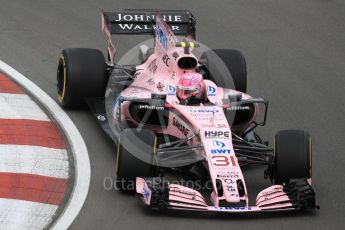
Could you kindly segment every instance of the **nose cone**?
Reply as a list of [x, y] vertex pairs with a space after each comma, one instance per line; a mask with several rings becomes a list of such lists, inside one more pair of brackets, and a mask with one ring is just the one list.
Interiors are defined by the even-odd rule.
[[225, 197], [227, 202], [230, 203], [239, 203], [241, 201], [239, 196], [237, 196], [239, 195], [235, 196], [231, 194], [229, 194]]

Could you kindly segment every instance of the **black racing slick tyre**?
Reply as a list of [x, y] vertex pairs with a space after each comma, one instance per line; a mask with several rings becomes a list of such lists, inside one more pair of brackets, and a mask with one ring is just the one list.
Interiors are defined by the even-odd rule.
[[65, 108], [78, 108], [86, 106], [85, 98], [90, 97], [104, 97], [108, 76], [107, 65], [101, 51], [95, 49], [79, 48], [71, 48], [63, 50], [60, 56], [57, 71], [57, 91], [58, 101], [61, 106]]
[[216, 85], [225, 88], [229, 88], [234, 89], [238, 91], [246, 93], [247, 89], [247, 74], [246, 63], [245, 59], [243, 55], [240, 51], [236, 50], [228, 49], [217, 49], [206, 51], [202, 54], [201, 59], [206, 59], [206, 66], [208, 74], [208, 79], [216, 83]]
[[287, 184], [291, 179], [296, 178], [312, 178], [312, 148], [311, 137], [309, 133], [305, 131], [301, 130], [284, 130], [278, 132], [275, 137], [274, 144], [274, 159], [273, 184]]
[[149, 130], [143, 129], [139, 131], [134, 128], [130, 128], [124, 130], [120, 135], [116, 148], [117, 155], [116, 172], [116, 184], [118, 189], [124, 192], [131, 192], [135, 191], [135, 185], [136, 177], [150, 177], [155, 176], [155, 169], [153, 160], [157, 145], [157, 138], [153, 131]]

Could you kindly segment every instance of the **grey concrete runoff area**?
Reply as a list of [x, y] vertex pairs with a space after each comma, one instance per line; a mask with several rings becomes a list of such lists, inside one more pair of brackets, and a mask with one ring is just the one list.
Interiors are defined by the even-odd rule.
[[[344, 123], [345, 105], [345, 2], [340, 0], [274, 1], [270, 0], [168, 1], [153, 0], [149, 1], [132, 0], [122, 1], [101, 0], [97, 1], [87, 0], [47, 0], [43, 1], [11, 0], [1, 0], [0, 15], [0, 59], [13, 67], [33, 81], [52, 97], [56, 99], [56, 70], [58, 58], [62, 49], [68, 47], [87, 47], [100, 49], [105, 53], [106, 42], [100, 28], [101, 20], [101, 9], [112, 10], [120, 10], [126, 8], [190, 9], [197, 19], [197, 39], [212, 48], [233, 48], [241, 50], [246, 57], [248, 68], [248, 91], [250, 95], [267, 98], [270, 102], [267, 126], [258, 129], [263, 138], [272, 141], [276, 132], [281, 129], [306, 129], [311, 133], [313, 140], [313, 181], [321, 210], [307, 213], [279, 213], [252, 215], [228, 215], [175, 212], [153, 212], [145, 209], [135, 197], [104, 188], [104, 180], [108, 177], [114, 178], [116, 160], [113, 145], [88, 111], [67, 111], [69, 115], [80, 131], [88, 147], [92, 172], [90, 190], [83, 208], [69, 229], [218, 229], [343, 229], [344, 220], [345, 188], [344, 178], [345, 172]], [[264, 167], [250, 167], [245, 172], [251, 203], [253, 204], [256, 194], [271, 183], [263, 178]], [[140, 36], [119, 36], [116, 43], [119, 57], [144, 38]]]

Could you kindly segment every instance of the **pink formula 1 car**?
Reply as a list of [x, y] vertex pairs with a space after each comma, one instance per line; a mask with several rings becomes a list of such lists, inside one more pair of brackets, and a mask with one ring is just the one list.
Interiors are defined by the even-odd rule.
[[[265, 125], [268, 102], [263, 99], [251, 97], [246, 93], [247, 81], [245, 59], [239, 51], [227, 49], [209, 50], [201, 50], [201, 45], [196, 42], [195, 29], [196, 20], [189, 11], [126, 10], [121, 12], [102, 12], [102, 29], [107, 39], [108, 51], [108, 58], [106, 62], [101, 51], [90, 49], [65, 49], [60, 56], [57, 75], [59, 104], [65, 108], [77, 108], [88, 104], [103, 128], [116, 144], [117, 161], [116, 172], [118, 188], [124, 191], [136, 191], [144, 204], [153, 208], [224, 212], [247, 212], [316, 209], [315, 192], [312, 186], [312, 156], [311, 137], [306, 131], [296, 130], [286, 130], [277, 132], [272, 148], [257, 135], [254, 128]], [[115, 62], [115, 49], [111, 34], [154, 34], [154, 46], [140, 45], [136, 51], [139, 63], [122, 65]], [[242, 170], [249, 164], [267, 166], [263, 176], [270, 179], [273, 185], [260, 192], [257, 196], [255, 205], [249, 205], [248, 192]], [[198, 188], [170, 181], [187, 175], [210, 185], [207, 191], [202, 183]]]

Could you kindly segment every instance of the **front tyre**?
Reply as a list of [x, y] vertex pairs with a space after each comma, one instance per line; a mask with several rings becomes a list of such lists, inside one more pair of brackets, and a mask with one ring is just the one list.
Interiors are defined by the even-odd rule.
[[108, 76], [107, 65], [101, 51], [95, 49], [79, 48], [70, 48], [63, 50], [60, 56], [57, 71], [57, 91], [58, 101], [61, 106], [65, 108], [77, 108], [85, 106], [85, 98], [90, 97], [104, 97]]
[[312, 152], [311, 137], [308, 132], [301, 130], [284, 130], [278, 132], [275, 137], [274, 146], [274, 154], [273, 179], [274, 184], [286, 184], [293, 178], [304, 178], [311, 179], [312, 175]]
[[157, 138], [154, 132], [150, 130], [143, 129], [139, 131], [134, 128], [130, 128], [124, 130], [119, 137], [116, 149], [117, 154], [116, 175], [116, 184], [118, 189], [125, 192], [131, 192], [135, 191], [135, 185], [136, 177], [150, 177], [155, 176], [154, 157], [155, 152], [157, 148]]

